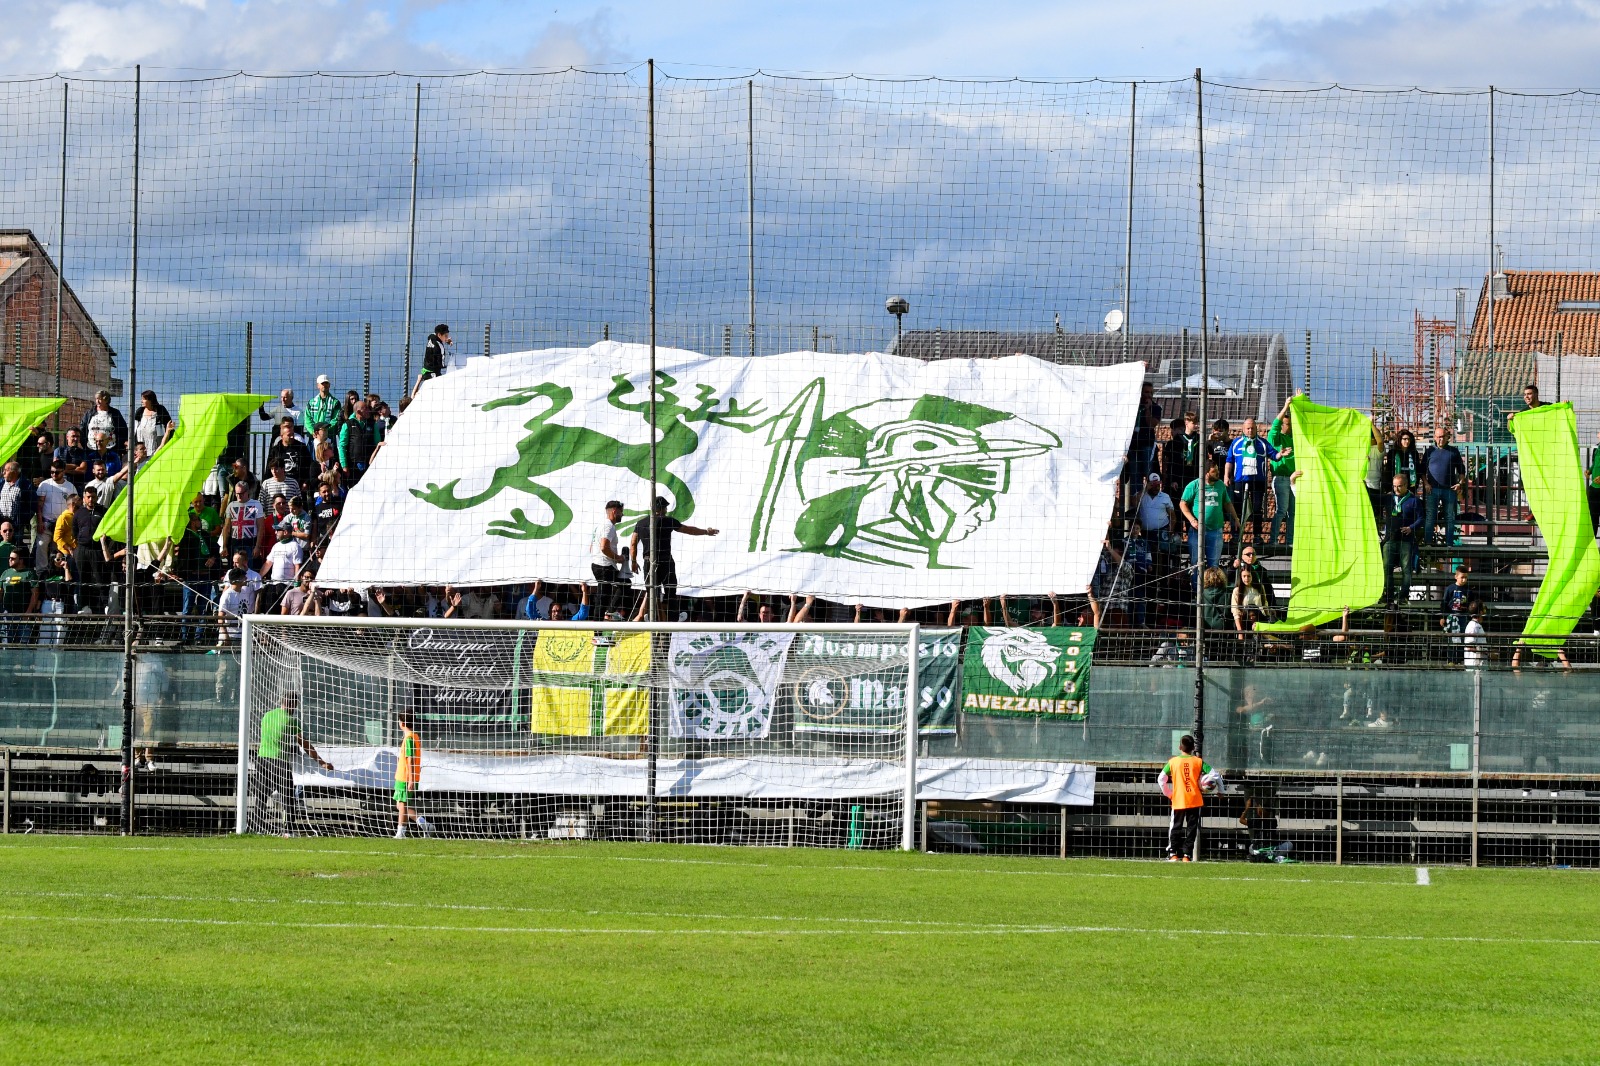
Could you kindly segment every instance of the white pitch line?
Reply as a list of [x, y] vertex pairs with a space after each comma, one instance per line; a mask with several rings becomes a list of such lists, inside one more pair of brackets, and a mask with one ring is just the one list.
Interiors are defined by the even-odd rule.
[[781, 937], [790, 936], [927, 936], [1092, 935], [1103, 934], [1168, 937], [1195, 936], [1358, 942], [1396, 942], [1452, 944], [1589, 946], [1600, 947], [1600, 939], [1576, 939], [1458, 936], [1439, 937], [1398, 934], [1355, 934], [1190, 928], [1149, 928], [1118, 926], [1056, 926], [1046, 925], [988, 929], [785, 929], [510, 926], [476, 926], [335, 922], [291, 922], [254, 919], [217, 919], [141, 916], [111, 916], [0, 914], [0, 923], [16, 921], [117, 924], [181, 925], [280, 929], [470, 933], [500, 935], [586, 935], [699, 936]]
[[[484, 855], [440, 853], [421, 851], [371, 850], [328, 848], [276, 848], [258, 853], [220, 852], [216, 855], [246, 854], [250, 856], [286, 854], [449, 860], [597, 861], [782, 870], [904, 874], [913, 873], [1043, 877], [1158, 880], [1182, 882], [1200, 878], [1207, 881], [1256, 882], [1270, 884], [1338, 884], [1368, 887], [1415, 887], [1411, 881], [1308, 877], [1258, 877], [1234, 875], [1196, 875], [1193, 864], [1180, 873], [1121, 873], [1063, 870], [1011, 870], [953, 865], [948, 867], [798, 864], [687, 859], [643, 856], [587, 855], [577, 850], [560, 853], [494, 854]], [[114, 850], [197, 854], [187, 848], [119, 846]], [[82, 845], [50, 845], [49, 850], [103, 851]], [[0, 845], [0, 850], [39, 850], [25, 845]]]
[[1429, 870], [1427, 867], [1417, 867], [1415, 871], [1416, 878], [1415, 882], [1417, 886], [1429, 886], [1431, 882]]

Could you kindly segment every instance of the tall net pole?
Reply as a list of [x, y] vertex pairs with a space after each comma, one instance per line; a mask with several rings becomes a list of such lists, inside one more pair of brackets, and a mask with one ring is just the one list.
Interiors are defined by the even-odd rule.
[[748, 222], [747, 239], [749, 356], [754, 357], [757, 351], [756, 338], [757, 323], [756, 316], [756, 241], [754, 107], [754, 81], [746, 82], [747, 94], [747, 184]]
[[1137, 106], [1137, 81], [1130, 84], [1129, 136], [1128, 145], [1127, 211], [1125, 233], [1122, 340], [1122, 355], [1124, 362], [1130, 358], [1131, 340], [1131, 292], [1136, 166], [1135, 162]]
[[1195, 678], [1193, 734], [1195, 738], [1197, 753], [1203, 751], [1204, 731], [1204, 634], [1205, 518], [1207, 407], [1209, 388], [1209, 315], [1207, 277], [1205, 194], [1203, 84], [1201, 69], [1195, 70], [1199, 273], [1201, 310], [1200, 337], [1201, 382], [1198, 409], [1199, 417], [1197, 451], [1198, 478], [1196, 500], [1200, 513], [1198, 547], [1193, 561], [1196, 569], [1195, 596]]
[[[136, 472], [132, 466], [130, 450], [128, 467], [124, 565], [123, 642], [123, 776], [121, 823], [124, 836], [134, 833], [134, 658], [133, 651], [136, 589], [135, 500]], [[128, 385], [128, 419], [130, 434], [134, 423], [137, 388], [140, 140], [140, 113], [142, 98], [142, 69], [136, 65], [133, 115], [130, 310], [130, 339]]]
[[[54, 395], [60, 396], [62, 392], [63, 367], [62, 316], [63, 278], [65, 267], [65, 240], [68, 158], [68, 120], [69, 84], [64, 81], [62, 87], [61, 132], [61, 156], [56, 264], [54, 323]], [[60, 425], [59, 410], [55, 418], [58, 430]]]
[[422, 87], [419, 81], [415, 86], [410, 184], [409, 227], [404, 322], [404, 361], [401, 388], [402, 395], [411, 388], [411, 359], [414, 304], [415, 258], [416, 248], [416, 223], [420, 142], [420, 115]]
[[[652, 623], [660, 621], [660, 588], [658, 580], [658, 545], [654, 542], [659, 533], [655, 512], [658, 480], [657, 341], [657, 216], [655, 109], [655, 64], [651, 58], [647, 63], [647, 131], [649, 216], [648, 221], [648, 282], [650, 489], [644, 522], [648, 535], [643, 541], [648, 550], [646, 574], [648, 620]], [[657, 835], [657, 780], [660, 720], [656, 700], [650, 700], [646, 735], [647, 765], [645, 828], [647, 840], [654, 842]], [[652, 657], [661, 649], [652, 647]]]

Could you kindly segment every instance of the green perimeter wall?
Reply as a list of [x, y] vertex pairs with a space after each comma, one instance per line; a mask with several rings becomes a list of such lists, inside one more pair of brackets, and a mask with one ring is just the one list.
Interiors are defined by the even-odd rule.
[[[1464, 670], [1384, 668], [1219, 668], [1207, 668], [1206, 756], [1232, 774], [1255, 770], [1428, 774], [1470, 771], [1475, 701], [1480, 699], [1482, 772], [1600, 774], [1600, 672], [1532, 669], [1520, 674], [1484, 671], [1479, 678]], [[961, 715], [955, 734], [924, 737], [924, 754], [1067, 760], [1094, 763], [1157, 763], [1174, 751], [1175, 739], [1193, 725], [1194, 673], [1182, 667], [1095, 666], [1087, 722]], [[0, 648], [0, 743], [12, 747], [117, 748], [121, 743], [122, 654], [115, 650], [31, 646]], [[159, 652], [142, 655], [135, 686], [163, 684], [170, 694], [136, 732], [141, 742], [151, 730], [160, 744], [230, 745], [236, 741], [239, 668], [236, 653]]]

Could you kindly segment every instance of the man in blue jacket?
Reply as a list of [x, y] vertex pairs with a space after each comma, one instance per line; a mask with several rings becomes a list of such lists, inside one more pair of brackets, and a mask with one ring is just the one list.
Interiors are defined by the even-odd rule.
[[[1409, 480], [1405, 474], [1397, 473], [1393, 477], [1393, 491], [1388, 500], [1384, 525], [1384, 573], [1385, 577], [1384, 600], [1391, 603], [1402, 603], [1409, 600], [1411, 576], [1416, 570], [1417, 558], [1416, 547], [1424, 520], [1423, 505], [1410, 490]], [[1401, 569], [1402, 577], [1397, 590], [1392, 573], [1397, 566]]]

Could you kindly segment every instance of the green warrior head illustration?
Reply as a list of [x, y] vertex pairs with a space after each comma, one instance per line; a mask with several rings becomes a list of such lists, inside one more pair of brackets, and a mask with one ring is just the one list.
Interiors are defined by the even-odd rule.
[[1012, 462], [1046, 453], [1062, 444], [1057, 434], [1003, 411], [942, 396], [878, 400], [822, 418], [823, 382], [819, 378], [777, 417], [768, 480], [752, 535], [752, 550], [765, 546], [777, 503], [786, 490], [797, 493], [804, 506], [794, 526], [796, 550], [878, 564], [917, 568], [949, 568], [938, 557], [943, 546], [965, 540], [996, 515], [996, 499], [1009, 491]]

